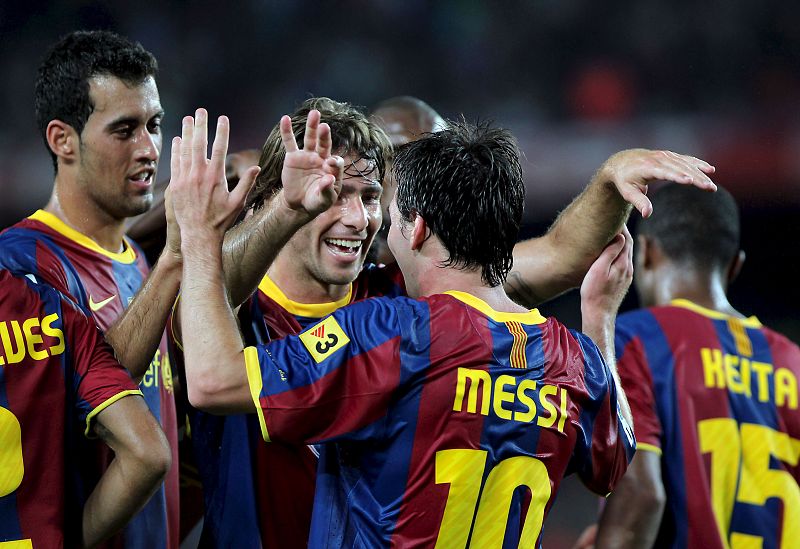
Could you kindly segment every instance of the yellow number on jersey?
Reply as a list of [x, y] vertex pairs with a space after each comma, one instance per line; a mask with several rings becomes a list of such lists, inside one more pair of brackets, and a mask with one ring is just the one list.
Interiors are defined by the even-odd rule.
[[[733, 418], [716, 418], [701, 421], [697, 424], [701, 453], [711, 453], [711, 489], [712, 505], [722, 541], [727, 540], [735, 502], [763, 506], [770, 497], [781, 499], [783, 509], [781, 549], [789, 549], [800, 537], [800, 489], [792, 476], [785, 470], [771, 469], [770, 464], [771, 457], [795, 467], [800, 457], [800, 440], [790, 438], [787, 434], [763, 425], [744, 423], [739, 427]], [[763, 540], [755, 536], [731, 531], [729, 548], [734, 549], [761, 547]]]
[[517, 456], [506, 459], [494, 466], [487, 478], [481, 495], [481, 485], [487, 454], [486, 450], [466, 449], [453, 449], [436, 452], [435, 479], [437, 484], [451, 484], [436, 544], [437, 549], [463, 548], [467, 545], [470, 528], [474, 515], [475, 521], [471, 543], [472, 547], [489, 548], [502, 548], [513, 492], [520, 486], [527, 486], [532, 495], [519, 543], [520, 548], [533, 546], [540, 533], [545, 506], [551, 495], [550, 482], [545, 465], [538, 459], [527, 456]]

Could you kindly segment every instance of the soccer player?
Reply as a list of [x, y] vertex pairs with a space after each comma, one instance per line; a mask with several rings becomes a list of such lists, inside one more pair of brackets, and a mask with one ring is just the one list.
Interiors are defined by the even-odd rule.
[[[299, 332], [344, 305], [367, 297], [404, 295], [404, 282], [396, 264], [382, 269], [363, 262], [380, 222], [380, 183], [390, 148], [384, 133], [352, 106], [324, 98], [308, 99], [290, 119], [297, 142], [304, 142], [304, 160], [323, 162], [315, 155], [336, 153], [346, 157], [343, 191], [335, 206], [289, 237], [287, 246], [276, 253], [275, 241], [290, 228], [296, 214], [286, 213], [283, 187], [284, 152], [278, 126], [272, 131], [264, 147], [256, 188], [248, 201], [260, 207], [252, 217], [228, 232], [225, 248], [225, 274], [233, 305], [251, 297], [241, 308], [239, 318], [250, 346]], [[260, 539], [264, 547], [296, 546], [307, 541], [315, 481], [316, 459], [310, 447], [262, 443], [257, 416], [220, 416], [193, 412], [192, 432], [207, 505], [202, 540], [209, 545], [238, 545]], [[506, 285], [518, 299], [535, 303], [564, 291], [576, 284], [626, 217], [629, 207], [624, 195], [647, 214], [650, 206], [642, 191], [650, 179], [664, 178], [714, 187], [702, 170], [714, 170], [700, 160], [661, 151], [632, 150], [619, 153], [607, 161], [584, 192], [562, 214], [545, 237], [519, 243], [515, 248], [513, 283]], [[268, 491], [260, 488], [281, 483], [286, 487]]]
[[[126, 219], [149, 209], [161, 147], [161, 121], [164, 114], [154, 76], [157, 69], [156, 59], [140, 45], [106, 31], [76, 32], [67, 35], [50, 49], [39, 67], [35, 95], [37, 122], [55, 168], [54, 190], [47, 205], [0, 235], [0, 263], [14, 273], [30, 273], [71, 297], [93, 315], [117, 357], [139, 383], [147, 405], [163, 427], [173, 450], [173, 464], [177, 464], [177, 431], [171, 369], [163, 331], [179, 286], [181, 265], [177, 231], [172, 231], [165, 249], [151, 273], [138, 247], [124, 237]], [[179, 518], [177, 466], [172, 468], [154, 497], [113, 545], [131, 548], [177, 547]], [[83, 458], [88, 476], [98, 478], [109, 456]], [[104, 445], [97, 445], [96, 452], [107, 452]]]
[[[0, 271], [0, 547], [92, 547], [119, 530], [152, 495], [170, 467], [171, 453], [168, 443], [156, 420], [148, 410], [128, 372], [119, 365], [94, 323], [78, 308], [51, 287], [38, 284], [27, 278], [15, 278], [7, 271]], [[114, 450], [114, 459], [83, 506], [78, 504], [74, 474], [78, 459], [69, 441], [83, 435], [99, 437]]]
[[640, 223], [637, 240], [635, 285], [641, 302], [646, 308], [619, 316], [615, 340], [620, 376], [632, 406], [639, 449], [628, 472], [606, 503], [599, 525], [596, 547], [674, 547], [679, 548], [794, 547], [800, 539], [800, 495], [798, 461], [800, 457], [800, 422], [797, 381], [800, 377], [800, 349], [786, 338], [734, 309], [726, 297], [727, 288], [741, 267], [745, 256], [739, 249], [739, 214], [733, 197], [722, 188], [713, 196], [690, 188], [669, 185], [653, 195], [654, 216]]
[[[418, 98], [409, 96], [398, 96], [381, 101], [371, 113], [370, 119], [383, 129], [394, 147], [398, 147], [404, 144], [446, 127], [446, 122], [430, 105]], [[390, 219], [388, 208], [394, 193], [395, 186], [389, 169], [383, 183], [383, 192], [381, 198], [381, 202], [383, 213], [383, 223], [371, 247], [368, 262], [379, 264], [387, 264], [394, 261], [386, 241], [389, 229]]]
[[[175, 211], [181, 230], [184, 265], [182, 312], [188, 394], [195, 405], [217, 413], [257, 412], [263, 437], [293, 443], [323, 443], [310, 547], [441, 545], [449, 547], [517, 545], [532, 546], [540, 536], [542, 522], [565, 473], [576, 470], [591, 489], [606, 494], [624, 471], [633, 451], [629, 429], [619, 413], [627, 407], [613, 377], [613, 321], [632, 275], [630, 238], [618, 237], [590, 271], [583, 286], [584, 328], [601, 344], [608, 364], [590, 338], [514, 303], [502, 290], [522, 217], [524, 187], [516, 143], [507, 131], [456, 123], [448, 129], [401, 148], [393, 162], [398, 183], [389, 242], [403, 272], [409, 297], [368, 299], [341, 309], [298, 335], [245, 349], [224, 289], [221, 248], [224, 229], [243, 202], [243, 193], [229, 194], [217, 177], [191, 178], [207, 165], [200, 160], [173, 181]], [[297, 148], [288, 116], [283, 118], [280, 131], [286, 148], [285, 197], [291, 207], [290, 190], [332, 177], [319, 169], [295, 168], [310, 152]], [[319, 199], [316, 209], [303, 208], [308, 218], [324, 210], [325, 200]], [[213, 159], [206, 173], [218, 169]]]

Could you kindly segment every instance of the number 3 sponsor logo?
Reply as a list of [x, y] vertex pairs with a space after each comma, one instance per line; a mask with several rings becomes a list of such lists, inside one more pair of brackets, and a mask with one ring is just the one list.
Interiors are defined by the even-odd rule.
[[299, 335], [300, 339], [315, 361], [319, 363], [326, 359], [337, 350], [345, 346], [350, 340], [334, 317], [330, 316]]

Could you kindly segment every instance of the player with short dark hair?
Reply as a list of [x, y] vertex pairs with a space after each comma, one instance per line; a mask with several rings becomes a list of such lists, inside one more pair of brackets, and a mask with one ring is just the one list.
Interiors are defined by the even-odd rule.
[[[152, 495], [170, 467], [171, 452], [167, 441], [126, 370], [120, 366], [94, 324], [80, 309], [52, 288], [35, 282], [35, 277], [15, 278], [4, 270], [0, 272], [0, 423], [0, 546], [52, 548], [94, 546], [119, 530]], [[82, 488], [75, 475], [79, 459], [72, 441], [84, 436], [97, 436], [114, 448], [114, 459], [83, 506], [77, 493]]]
[[[363, 262], [380, 220], [381, 182], [374, 178], [379, 169], [362, 158], [375, 156], [369, 148], [381, 143], [383, 159], [389, 156], [381, 130], [348, 105], [322, 98], [307, 100], [289, 120], [296, 140], [304, 143], [301, 159], [292, 170], [329, 162], [335, 154], [344, 154], [347, 173], [336, 205], [297, 230], [306, 210], [287, 207], [285, 191], [276, 191], [286, 174], [260, 177], [263, 186], [248, 201], [265, 205], [225, 235], [225, 281], [235, 306], [252, 295], [240, 309], [240, 323], [251, 346], [299, 332], [344, 305], [370, 297], [405, 295], [403, 278], [396, 264], [383, 268]], [[264, 547], [293, 546], [307, 541], [316, 466], [314, 455], [307, 447], [263, 443], [255, 415], [220, 418], [205, 414], [193, 414], [203, 421], [203, 428], [193, 427], [194, 444], [210, 450], [209, 459], [197, 458], [211, 466], [204, 473], [207, 503], [203, 537], [208, 543], [235, 545], [259, 539]], [[581, 196], [565, 210], [545, 237], [521, 242], [514, 247], [514, 268], [506, 284], [518, 299], [532, 302], [556, 295], [576, 284], [628, 214], [630, 199], [646, 214], [650, 205], [643, 193], [650, 178], [664, 177], [714, 188], [703, 170], [714, 171], [708, 164], [693, 158], [660, 151], [631, 150], [616, 154], [606, 162]], [[360, 135], [364, 150], [353, 151], [340, 136]], [[263, 154], [263, 171], [277, 174], [275, 155]], [[277, 151], [275, 130], [264, 150]], [[268, 484], [277, 490], [262, 490]]]
[[[443, 266], [470, 270], [480, 267], [483, 282], [492, 287], [500, 285], [506, 278], [513, 264], [513, 251], [521, 225], [525, 190], [521, 167], [515, 156], [517, 149], [516, 143], [508, 132], [483, 125], [479, 126], [480, 140], [476, 139], [473, 128], [463, 123], [448, 124], [448, 131], [431, 134], [415, 146], [401, 147], [397, 153], [393, 173], [396, 178], [404, 182], [404, 192], [396, 199], [398, 211], [403, 220], [410, 221], [418, 214], [426, 219], [431, 230], [442, 242], [449, 252], [448, 260]], [[504, 193], [498, 193], [496, 188], [504, 184]], [[469, 212], [470, 223], [464, 221], [465, 212]]]
[[[171, 370], [163, 330], [180, 282], [180, 251], [176, 232], [170, 228], [168, 244], [151, 273], [138, 247], [124, 236], [126, 218], [145, 212], [153, 202], [152, 191], [161, 150], [161, 121], [164, 115], [155, 81], [156, 61], [141, 45], [113, 33], [104, 31], [75, 31], [52, 46], [41, 63], [36, 84], [36, 117], [56, 169], [52, 195], [47, 205], [0, 235], [0, 264], [15, 273], [31, 273], [75, 300], [92, 315], [122, 364], [140, 381], [146, 403], [162, 426], [173, 448], [173, 463], [177, 464], [177, 426]], [[179, 541], [178, 475], [176, 465], [151, 501], [111, 545], [129, 548], [178, 547]], [[111, 458], [105, 447], [97, 444], [83, 460], [89, 490]]]
[[639, 451], [616, 491], [609, 497], [599, 524], [596, 547], [678, 547], [682, 548], [765, 547], [790, 547], [800, 539], [800, 485], [797, 465], [800, 457], [800, 423], [798, 413], [798, 380], [800, 376], [800, 349], [786, 338], [761, 324], [755, 317], [747, 318], [731, 306], [725, 294], [745, 258], [739, 247], [739, 212], [733, 197], [722, 188], [713, 196], [690, 188], [669, 185], [653, 194], [654, 216], [641, 222], [637, 239], [635, 283], [641, 304], [646, 308], [619, 316], [615, 341], [620, 376], [631, 402]]
[[[206, 161], [175, 178], [173, 191], [185, 260], [182, 313], [189, 400], [214, 413], [257, 411], [264, 440], [323, 444], [310, 547], [431, 545], [474, 546], [533, 545], [539, 539], [542, 521], [563, 475], [576, 470], [592, 489], [605, 494], [624, 471], [633, 450], [629, 431], [618, 412], [626, 406], [614, 380], [611, 336], [615, 311], [631, 279], [630, 239], [618, 237], [591, 270], [584, 285], [584, 324], [604, 349], [610, 367], [589, 338], [512, 302], [500, 284], [511, 267], [509, 259], [521, 218], [524, 195], [518, 151], [507, 132], [460, 125], [402, 148], [395, 161], [398, 187], [389, 242], [406, 279], [410, 297], [368, 299], [343, 308], [296, 336], [245, 349], [224, 290], [221, 247], [225, 227], [242, 203], [242, 192], [230, 196], [216, 177], [197, 177]], [[437, 171], [447, 186], [466, 168], [484, 176], [458, 178], [461, 192], [440, 197], [448, 207], [465, 207], [463, 224], [506, 223], [510, 226], [488, 232], [490, 236], [468, 250], [472, 230], [442, 240], [437, 232], [439, 210], [409, 211], [403, 220], [396, 203], [408, 204], [419, 183], [406, 180]], [[280, 123], [288, 167], [317, 145], [307, 141], [299, 151], [286, 116]], [[285, 189], [305, 188], [322, 175], [317, 170], [283, 170]], [[328, 196], [308, 212], [309, 217], [335, 201]], [[477, 247], [487, 244], [500, 251], [489, 259]], [[463, 248], [454, 263], [450, 245]], [[480, 208], [492, 203], [496, 217]], [[205, 175], [219, 168], [212, 163]], [[429, 168], [441, 160], [442, 169]]]

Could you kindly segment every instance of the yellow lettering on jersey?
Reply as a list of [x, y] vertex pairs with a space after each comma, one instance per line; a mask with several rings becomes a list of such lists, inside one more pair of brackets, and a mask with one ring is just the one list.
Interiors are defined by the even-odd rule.
[[503, 408], [503, 402], [513, 402], [515, 398], [515, 393], [506, 391], [506, 386], [516, 386], [516, 381], [514, 377], [509, 375], [500, 375], [495, 382], [495, 389], [493, 401], [493, 408], [495, 415], [503, 419], [510, 420], [512, 419], [512, 414], [510, 410]]
[[[486, 370], [459, 367], [453, 407], [453, 412], [463, 412], [485, 415], [489, 415], [490, 403], [493, 415], [501, 419], [522, 422], [532, 422], [536, 417], [538, 426], [550, 428], [555, 425], [559, 431], [563, 432], [569, 409], [568, 394], [566, 388], [546, 384], [537, 390], [537, 382], [529, 379], [520, 380], [510, 375], [498, 375], [493, 384], [490, 374]], [[548, 398], [557, 396], [561, 399], [558, 406]], [[537, 417], [540, 406], [546, 414]], [[466, 396], [466, 409], [463, 405]], [[480, 396], [480, 408], [477, 407]]]
[[787, 402], [790, 409], [797, 409], [798, 405], [798, 390], [796, 377], [791, 371], [783, 368], [778, 368], [775, 372], [774, 378], [775, 380], [775, 398], [777, 406], [787, 406]]
[[547, 397], [556, 395], [557, 389], [554, 385], [543, 385], [539, 392], [540, 402], [548, 413], [548, 416], [540, 416], [537, 420], [537, 425], [547, 428], [553, 426], [558, 418], [558, 412], [555, 406], [549, 401]]
[[[5, 363], [10, 364], [20, 363], [25, 358], [25, 346], [20, 327], [18, 321], [13, 320], [7, 323], [6, 321], [0, 322], [0, 340], [2, 344], [4, 352]], [[14, 336], [16, 350], [13, 350], [8, 326], [10, 325]]]
[[704, 381], [706, 387], [714, 387], [721, 388], [725, 386], [722, 365], [722, 355], [720, 349], [713, 349], [701, 348], [701, 358], [704, 370]]
[[40, 326], [40, 322], [38, 318], [28, 318], [23, 324], [23, 332], [26, 340], [28, 353], [34, 360], [45, 360], [48, 356], [47, 352], [43, 350], [37, 350], [35, 345], [41, 345], [43, 340], [40, 334], [34, 332], [34, 328], [38, 330]]
[[65, 349], [65, 345], [64, 336], [62, 330], [53, 327], [52, 324], [60, 318], [54, 313], [47, 316], [42, 319], [42, 332], [48, 336], [56, 339], [59, 341], [53, 346], [49, 348], [51, 356], [56, 356], [62, 354]]
[[333, 316], [329, 316], [321, 322], [313, 326], [299, 335], [300, 339], [313, 358], [317, 363], [321, 362], [327, 358], [336, 351], [351, 341]]
[[488, 372], [484, 370], [464, 368], [458, 368], [458, 378], [453, 410], [459, 413], [462, 409], [464, 396], [468, 379], [470, 381], [467, 402], [467, 413], [476, 413], [477, 407], [478, 388], [482, 389], [481, 394], [481, 415], [488, 415], [491, 390], [491, 378]]
[[[28, 356], [37, 361], [45, 360], [50, 356], [55, 356], [64, 352], [65, 348], [64, 336], [61, 330], [51, 325], [60, 318], [54, 313], [41, 319], [34, 317], [23, 320], [21, 327], [18, 320], [0, 321], [0, 344], [2, 348], [2, 356], [0, 356], [0, 366], [20, 363]], [[55, 342], [48, 341], [55, 338]], [[47, 336], [47, 342], [43, 336]]]
[[773, 372], [774, 369], [772, 364], [763, 362], [753, 361], [751, 364], [752, 369], [756, 372], [757, 376], [758, 398], [759, 402], [768, 402], [769, 398], [769, 377]]
[[704, 383], [707, 388], [726, 389], [732, 393], [744, 395], [750, 398], [756, 397], [759, 402], [769, 402], [771, 389], [774, 396], [775, 404], [793, 409], [798, 409], [798, 385], [796, 376], [791, 370], [780, 367], [776, 368], [771, 364], [752, 360], [746, 357], [724, 353], [717, 349], [702, 348], [700, 352], [704, 373]]
[[535, 416], [537, 411], [536, 403], [530, 395], [526, 392], [527, 390], [536, 391], [536, 381], [528, 379], [523, 379], [518, 386], [517, 393], [517, 399], [522, 405], [526, 407], [526, 411], [516, 411], [514, 414], [514, 420], [522, 422], [531, 422]]
[[163, 354], [161, 362], [161, 376], [162, 382], [166, 390], [170, 393], [172, 393], [174, 389], [174, 386], [171, 368], [171, 363], [169, 358], [169, 354]]

